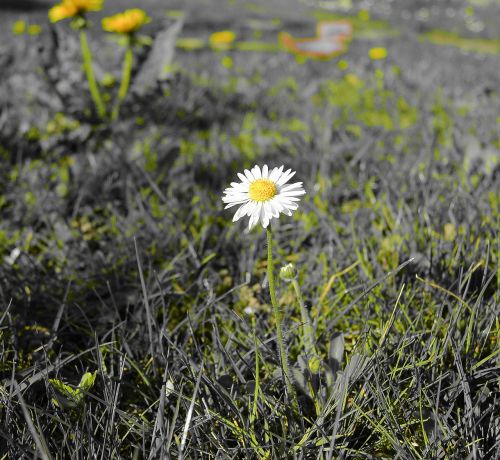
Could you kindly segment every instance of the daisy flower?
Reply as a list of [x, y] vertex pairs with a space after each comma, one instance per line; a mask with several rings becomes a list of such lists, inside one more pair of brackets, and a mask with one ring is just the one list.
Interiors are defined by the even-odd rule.
[[237, 173], [241, 182], [232, 182], [230, 187], [225, 189], [222, 199], [226, 204], [225, 209], [235, 206], [240, 205], [233, 218], [233, 223], [245, 216], [249, 216], [249, 230], [259, 223], [266, 229], [272, 218], [278, 218], [280, 213], [291, 216], [293, 211], [297, 209], [300, 196], [306, 193], [302, 186], [302, 182], [287, 184], [296, 172], [289, 169], [284, 172], [284, 166], [270, 170], [266, 164], [261, 168], [257, 165], [250, 170], [246, 169], [243, 174]]

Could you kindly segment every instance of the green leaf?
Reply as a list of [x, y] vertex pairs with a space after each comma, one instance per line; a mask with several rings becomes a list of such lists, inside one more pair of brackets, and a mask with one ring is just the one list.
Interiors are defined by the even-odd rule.
[[54, 387], [57, 390], [64, 396], [69, 398], [73, 398], [73, 399], [77, 397], [78, 390], [73, 389], [73, 388], [68, 385], [57, 379], [49, 379], [50, 382]]
[[60, 380], [56, 379], [49, 379], [49, 381], [56, 391], [55, 390], [55, 394], [56, 398], [52, 398], [52, 401], [55, 406], [62, 408], [73, 408], [79, 403], [81, 398], [79, 390], [75, 389], [64, 383]]
[[139, 36], [135, 36], [133, 40], [133, 45], [140, 46], [150, 46], [153, 44], [153, 40], [151, 37], [144, 35], [137, 35]]
[[335, 334], [330, 342], [328, 356], [328, 363], [332, 372], [334, 376], [340, 368], [343, 360], [344, 348], [344, 337], [342, 333], [338, 334]]
[[327, 385], [330, 391], [332, 390], [335, 382], [343, 360], [344, 350], [344, 337], [342, 333], [335, 333], [330, 341], [328, 355], [328, 365], [325, 370]]
[[83, 30], [87, 28], [88, 28], [88, 22], [84, 17], [78, 16], [71, 21], [70, 26], [73, 30], [78, 30], [76, 31]]
[[82, 377], [78, 386], [80, 390], [81, 389], [85, 391], [89, 391], [92, 386], [94, 385], [97, 373], [97, 371], [92, 372], [94, 373], [88, 372], [86, 372]]
[[89, 390], [94, 385], [97, 373], [97, 371], [92, 372], [87, 372], [83, 375], [77, 388], [74, 388], [58, 379], [49, 379], [49, 381], [55, 389], [55, 394], [56, 398], [52, 398], [52, 401], [55, 406], [67, 409], [68, 408], [74, 408], [82, 402], [84, 397], [84, 392]]
[[202, 266], [206, 264], [215, 257], [217, 256], [217, 253], [213, 252], [204, 258], [201, 262], [201, 264]]

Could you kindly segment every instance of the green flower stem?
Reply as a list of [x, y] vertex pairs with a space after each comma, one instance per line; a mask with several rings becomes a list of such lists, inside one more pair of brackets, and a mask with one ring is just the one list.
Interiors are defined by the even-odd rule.
[[253, 335], [255, 350], [255, 383], [254, 392], [253, 405], [252, 410], [250, 414], [250, 424], [253, 429], [254, 421], [257, 415], [257, 411], [258, 407], [257, 408], [259, 389], [259, 355], [257, 338], [256, 331], [256, 321], [255, 316], [256, 315], [252, 314], [252, 325]]
[[306, 353], [309, 359], [317, 355], [314, 344], [314, 331], [312, 326], [310, 317], [305, 305], [301, 292], [300, 286], [297, 280], [295, 278], [292, 283], [298, 302], [300, 309], [301, 316], [303, 325], [303, 340]]
[[116, 103], [113, 109], [112, 116], [112, 120], [116, 120], [118, 117], [121, 105], [127, 95], [130, 83], [133, 64], [133, 49], [130, 37], [129, 38], [125, 53], [123, 66], [122, 73], [122, 77], [117, 99]]
[[96, 108], [98, 114], [101, 119], [104, 119], [106, 115], [106, 109], [101, 97], [97, 83], [95, 77], [93, 69], [92, 60], [92, 55], [88, 43], [87, 36], [85, 30], [80, 30], [80, 42], [83, 61], [83, 65], [86, 76], [88, 83], [90, 92]]
[[274, 273], [274, 269], [272, 249], [272, 232], [270, 224], [267, 229], [268, 256], [267, 261], [268, 279], [272, 306], [275, 319], [280, 358], [283, 373], [285, 382], [289, 395], [296, 401], [295, 393], [292, 385], [288, 368], [288, 363], [283, 340], [283, 336], [281, 326], [281, 319], [276, 296]]

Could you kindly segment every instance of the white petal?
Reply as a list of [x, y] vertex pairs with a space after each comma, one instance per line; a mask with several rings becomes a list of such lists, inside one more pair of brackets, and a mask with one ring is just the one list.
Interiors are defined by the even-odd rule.
[[244, 183], [248, 184], [249, 182], [249, 181], [246, 176], [240, 173], [237, 173], [238, 177], [242, 182], [243, 183]]
[[280, 200], [280, 202], [283, 207], [287, 209], [297, 209], [298, 207], [298, 203], [296, 203], [287, 199], [284, 199]]
[[231, 194], [222, 197], [222, 201], [226, 203], [245, 201], [249, 200], [249, 198], [248, 194]]
[[258, 224], [259, 220], [262, 224], [263, 203], [264, 202], [258, 202], [257, 205], [256, 209], [255, 214], [254, 213], [257, 222]]
[[284, 207], [290, 208], [294, 207], [294, 209], [297, 209], [298, 206], [299, 205], [291, 200], [287, 199], [285, 200], [283, 200], [282, 203]]
[[249, 186], [249, 183], [239, 183], [233, 182], [230, 184], [233, 189], [238, 190], [247, 190]]
[[223, 199], [223, 201], [226, 204], [232, 204], [245, 203], [249, 201], [249, 198], [247, 197], [230, 197]]
[[230, 195], [239, 194], [248, 194], [248, 187], [243, 188], [243, 187], [241, 188], [231, 188], [224, 190], [224, 194]]
[[285, 197], [292, 196], [301, 196], [306, 194], [306, 191], [304, 190], [299, 190], [295, 191], [282, 193], [280, 193], [280, 196], [287, 196]]
[[225, 209], [226, 209], [239, 205], [247, 203], [249, 201], [241, 201], [239, 202], [235, 202], [227, 204], [224, 208]]
[[252, 173], [247, 169], [245, 169], [244, 172], [245, 175], [249, 181], [249, 182], [253, 182], [255, 179]]
[[261, 171], [259, 166], [257, 165], [255, 165], [252, 169], [251, 171], [255, 179], [261, 179], [262, 177]]
[[243, 205], [238, 209], [233, 217], [233, 222], [235, 222], [241, 218], [242, 217], [246, 215], [249, 207], [252, 203], [253, 202], [247, 202], [247, 203]]
[[251, 228], [255, 226], [259, 222], [260, 212], [260, 211], [262, 204], [261, 202], [257, 202], [259, 203], [255, 203], [255, 206], [251, 215], [250, 216], [249, 228]]
[[299, 182], [291, 184], [284, 185], [284, 186], [280, 188], [280, 192], [283, 192], [299, 188], [302, 189], [303, 189], [302, 184], [302, 182]]
[[244, 189], [228, 189], [230, 190], [225, 190], [224, 193], [227, 196], [243, 195], [247, 195], [248, 197], [248, 190]]
[[264, 218], [264, 223], [265, 223], [264, 227], [266, 228], [269, 224], [270, 220], [274, 217], [278, 217], [279, 214], [275, 216], [274, 213], [272, 205], [270, 201], [269, 201], [265, 203], [264, 208], [265, 215]]
[[265, 228], [267, 227], [269, 223], [269, 219], [267, 217], [265, 210], [265, 204], [267, 204], [262, 202], [260, 203], [261, 205], [259, 211], [259, 220], [262, 226]]
[[262, 169], [262, 178], [264, 179], [268, 179], [268, 173], [269, 173], [267, 164], [265, 164]]
[[297, 198], [305, 194], [305, 191], [299, 192], [301, 191], [296, 191], [298, 192], [287, 192], [283, 194], [280, 194], [280, 196], [287, 198], [293, 197]]
[[277, 182], [278, 185], [281, 186], [285, 184], [290, 179], [294, 176], [296, 172], [289, 169], [281, 176]]
[[248, 194], [248, 190], [243, 188], [238, 188], [240, 189], [234, 188], [228, 188], [230, 189], [225, 189], [223, 193], [226, 195], [233, 195], [244, 194]]
[[277, 167], [273, 168], [272, 172], [270, 173], [269, 178], [270, 180], [276, 183], [280, 176], [283, 170], [284, 166], [282, 166], [278, 168]]
[[231, 188], [233, 189], [226, 190], [225, 189], [224, 194], [234, 196], [232, 195], [237, 195], [248, 194], [249, 190], [246, 188]]
[[279, 203], [273, 200], [271, 200], [268, 202], [272, 217], [277, 218], [279, 217]]
[[233, 217], [232, 221], [235, 222], [241, 218], [244, 214], [242, 211], [244, 209], [245, 205], [243, 205], [239, 207]]
[[249, 201], [247, 210], [246, 214], [247, 216], [251, 216], [254, 213], [257, 206], [257, 203], [254, 201]]
[[301, 188], [295, 188], [283, 190], [283, 189], [279, 191], [279, 194], [304, 194], [306, 193], [304, 189], [300, 187]]

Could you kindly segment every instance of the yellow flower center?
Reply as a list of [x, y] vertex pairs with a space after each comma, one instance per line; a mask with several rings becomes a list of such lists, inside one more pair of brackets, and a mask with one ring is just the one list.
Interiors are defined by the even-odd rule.
[[249, 196], [251, 200], [263, 202], [269, 200], [274, 197], [277, 193], [277, 189], [276, 184], [272, 181], [268, 179], [258, 179], [251, 183], [249, 187]]

